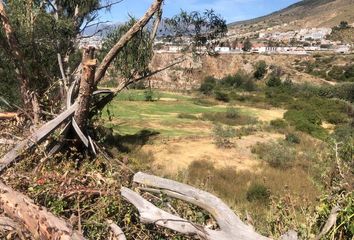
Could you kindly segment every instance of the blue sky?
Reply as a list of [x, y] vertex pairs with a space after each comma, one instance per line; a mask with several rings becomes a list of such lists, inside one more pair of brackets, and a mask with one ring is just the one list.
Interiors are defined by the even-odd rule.
[[[227, 21], [229, 23], [234, 21], [245, 20], [265, 15], [288, 6], [300, 0], [165, 0], [164, 11], [164, 17], [171, 17], [180, 11], [180, 9], [191, 11], [197, 10], [202, 11], [206, 9], [213, 9], [224, 17]], [[153, 0], [123, 0], [123, 2], [112, 7], [111, 12], [103, 12], [101, 20], [106, 20], [114, 22], [122, 22], [128, 19], [128, 14], [138, 17], [142, 16]]]

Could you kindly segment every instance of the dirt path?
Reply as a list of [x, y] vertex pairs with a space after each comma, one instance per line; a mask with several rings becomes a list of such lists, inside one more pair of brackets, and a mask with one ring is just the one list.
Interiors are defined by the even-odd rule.
[[202, 138], [193, 140], [185, 139], [171, 140], [161, 144], [144, 146], [142, 150], [153, 154], [155, 160], [153, 164], [153, 168], [166, 174], [175, 174], [187, 168], [193, 161], [200, 160], [208, 160], [214, 162], [216, 167], [232, 167], [239, 170], [250, 170], [255, 171], [259, 162], [251, 152], [251, 147], [258, 142], [265, 142], [283, 137], [283, 135], [271, 133], [258, 133], [255, 135], [248, 136], [236, 140], [236, 146], [231, 149], [220, 149], [216, 147], [211, 138]]

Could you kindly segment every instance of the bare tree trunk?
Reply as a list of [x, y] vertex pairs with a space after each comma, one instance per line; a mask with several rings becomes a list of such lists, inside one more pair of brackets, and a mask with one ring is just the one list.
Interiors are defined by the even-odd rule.
[[157, 11], [159, 11], [164, 0], [155, 0], [143, 17], [132, 26], [126, 34], [122, 36], [118, 42], [115, 45], [107, 54], [98, 68], [95, 77], [95, 84], [96, 86], [99, 82], [104, 76], [107, 70], [111, 63], [123, 47], [142, 29], [149, 21]]
[[27, 111], [29, 110], [33, 112], [35, 123], [39, 123], [35, 121], [39, 119], [40, 110], [37, 97], [34, 93], [31, 95], [29, 74], [24, 63], [24, 59], [23, 54], [19, 48], [18, 41], [13, 30], [6, 12], [5, 7], [2, 0], [0, 0], [0, 18], [3, 30], [6, 36], [7, 46], [3, 46], [6, 51], [13, 57], [15, 61], [16, 71], [17, 78], [20, 84], [20, 90], [22, 99]]
[[79, 93], [78, 100], [78, 108], [75, 114], [74, 118], [77, 124], [81, 129], [85, 129], [87, 125], [87, 121], [89, 117], [90, 106], [91, 102], [92, 95], [94, 88], [94, 83], [95, 71], [97, 62], [94, 58], [94, 53], [95, 49], [91, 47], [84, 50], [82, 62], [82, 75], [80, 83]]
[[1, 208], [10, 218], [15, 220], [24, 225], [26, 228], [32, 235], [35, 239], [50, 240], [48, 239], [73, 240], [84, 240], [84, 238], [81, 234], [74, 230], [72, 226], [67, 223], [62, 219], [55, 216], [44, 208], [35, 205], [31, 199], [20, 193], [15, 191], [9, 187], [4, 184], [0, 182], [0, 200]]

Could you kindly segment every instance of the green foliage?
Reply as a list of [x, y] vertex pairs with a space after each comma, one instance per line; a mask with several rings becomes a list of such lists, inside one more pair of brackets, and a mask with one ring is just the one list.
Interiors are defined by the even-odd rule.
[[263, 60], [256, 62], [256, 71], [254, 73], [254, 77], [259, 80], [262, 79], [267, 72], [267, 65], [265, 61]]
[[274, 119], [276, 120], [271, 120], [270, 125], [277, 129], [284, 129], [288, 126], [287, 122], [282, 119]]
[[291, 167], [292, 167], [293, 163], [295, 160], [295, 150], [284, 142], [272, 142], [268, 143], [258, 143], [252, 147], [252, 153], [254, 153], [258, 155], [260, 159], [264, 160], [265, 161], [271, 166], [275, 168], [285, 169]]
[[181, 114], [178, 114], [178, 118], [187, 119], [194, 120], [198, 120], [198, 117], [192, 114], [183, 113], [179, 113]]
[[[13, 104], [20, 105], [21, 101], [18, 82], [13, 70], [14, 66], [10, 59], [5, 56], [5, 54], [2, 54], [2, 49], [0, 49], [0, 77], [1, 81], [0, 88], [0, 97], [4, 98], [8, 103]], [[7, 110], [14, 110], [9, 106], [2, 101], [0, 99], [0, 109]]]
[[257, 119], [251, 116], [246, 115], [244, 114], [240, 114], [238, 110], [232, 108], [228, 108], [227, 112], [209, 112], [203, 113], [201, 119], [205, 121], [211, 121], [215, 123], [220, 123], [232, 126], [243, 125], [251, 125], [257, 123]]
[[145, 101], [150, 101], [150, 102], [159, 100], [160, 98], [160, 93], [157, 91], [155, 91], [151, 89], [146, 89], [144, 92], [144, 97]]
[[246, 52], [249, 52], [252, 48], [253, 45], [252, 44], [249, 38], [246, 38], [243, 44], [243, 46], [242, 50]]
[[223, 102], [229, 102], [230, 100], [229, 94], [226, 91], [219, 89], [214, 91], [215, 99], [216, 99]]
[[212, 94], [213, 91], [216, 85], [216, 79], [214, 77], [210, 76], [207, 77], [203, 79], [205, 80], [203, 80], [201, 85], [199, 91], [206, 95], [208, 95]]
[[219, 15], [214, 12], [216, 11], [212, 10], [206, 10], [202, 13], [195, 11], [189, 13], [185, 11], [181, 10], [179, 14], [171, 18], [165, 19], [167, 29], [169, 29], [174, 38], [177, 39], [184, 36], [189, 36], [193, 39], [193, 43], [191, 45], [192, 50], [200, 49], [201, 46], [206, 46], [209, 51], [213, 51], [212, 49], [213, 45], [211, 44], [212, 40], [220, 38], [224, 36], [227, 32], [227, 27], [226, 20]]
[[248, 189], [246, 196], [247, 200], [251, 202], [256, 201], [262, 202], [264, 204], [268, 203], [270, 199], [270, 192], [267, 187], [262, 184], [258, 183], [253, 183]]
[[239, 113], [238, 113], [237, 109], [233, 108], [234, 107], [229, 107], [228, 109], [227, 107], [226, 116], [228, 118], [233, 119], [239, 117]]
[[215, 124], [213, 128], [213, 136], [215, 144], [220, 148], [230, 148], [234, 146], [234, 144], [232, 143], [232, 139], [237, 136], [236, 135], [235, 129], [229, 126], [223, 126], [220, 124]]
[[267, 86], [270, 87], [277, 87], [281, 86], [282, 83], [280, 77], [276, 76], [277, 75], [272, 74], [266, 83]]
[[321, 139], [325, 138], [327, 135], [326, 131], [321, 126], [322, 123], [320, 115], [316, 112], [307, 110], [303, 111], [304, 110], [289, 110], [284, 115], [284, 117], [288, 122], [289, 120], [290, 124], [294, 126], [296, 130], [304, 132]]
[[344, 192], [330, 196], [325, 196], [321, 201], [320, 205], [316, 208], [317, 216], [313, 229], [318, 234], [323, 227], [326, 223], [328, 219], [332, 209], [335, 207], [339, 207], [338, 215], [336, 219], [336, 223], [332, 226], [330, 230], [322, 239], [352, 239], [354, 235], [354, 226], [353, 222], [354, 214], [354, 196], [353, 192]]
[[285, 140], [290, 143], [295, 144], [300, 144], [301, 140], [299, 136], [297, 134], [293, 133], [288, 133], [287, 135], [286, 133], [286, 137]]
[[[142, 30], [122, 49], [114, 60], [112, 64], [112, 68], [109, 69], [111, 75], [116, 75], [118, 79], [129, 80], [134, 78], [137, 76], [142, 76], [147, 75], [149, 71], [148, 66], [152, 57], [152, 47], [150, 39], [150, 34], [147, 30]], [[100, 51], [99, 59], [103, 60], [103, 58], [108, 52], [117, 42], [136, 22], [136, 18], [131, 18], [128, 22], [123, 25], [118, 26], [118, 27], [110, 32], [104, 40], [101, 52]]]
[[211, 107], [216, 105], [218, 104], [214, 102], [207, 99], [201, 98], [196, 98], [198, 99], [194, 99], [193, 103], [196, 105], [207, 107]]

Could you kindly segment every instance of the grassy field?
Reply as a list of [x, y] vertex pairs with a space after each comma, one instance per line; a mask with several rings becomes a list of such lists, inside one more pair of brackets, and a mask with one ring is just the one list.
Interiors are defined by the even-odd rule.
[[[320, 190], [315, 180], [319, 168], [324, 166], [321, 162], [323, 145], [318, 141], [307, 135], [299, 133], [301, 137], [301, 143], [288, 143], [284, 136], [295, 131], [291, 126], [286, 127], [272, 126], [272, 121], [282, 119], [286, 110], [279, 108], [258, 108], [246, 103], [234, 102], [228, 103], [217, 101], [197, 94], [191, 95], [164, 92], [154, 93], [154, 101], [145, 101], [145, 91], [131, 90], [119, 95], [103, 113], [106, 127], [111, 128], [119, 137], [117, 141], [129, 142], [130, 146], [127, 156], [131, 163], [138, 164], [140, 169], [146, 164], [143, 168], [153, 172], [158, 175], [165, 176], [193, 185], [214, 193], [225, 201], [231, 206], [242, 216], [247, 213], [254, 219], [256, 228], [263, 233], [269, 233], [271, 227], [276, 226], [267, 224], [278, 210], [271, 207], [280, 204], [286, 204], [285, 208], [291, 208], [296, 209], [304, 206], [308, 209], [316, 205]], [[236, 130], [236, 134], [230, 139], [231, 147], [227, 148], [219, 148], [215, 141], [215, 124], [220, 124], [230, 131]], [[305, 221], [304, 216], [305, 212], [296, 212], [287, 213], [286, 217], [296, 219], [299, 223]], [[152, 141], [140, 140], [150, 134], [155, 136]], [[135, 139], [140, 139], [138, 145], [134, 143]], [[287, 202], [286, 198], [292, 198], [292, 202]], [[275, 160], [271, 156], [279, 155]]]
[[156, 93], [157, 98], [153, 101], [145, 101], [144, 91], [134, 90], [124, 92], [117, 97], [104, 112], [103, 116], [106, 122], [106, 126], [113, 129], [117, 134], [135, 134], [143, 130], [148, 130], [158, 132], [161, 136], [168, 137], [205, 136], [210, 135], [210, 131], [213, 124], [205, 119], [203, 115], [218, 113], [226, 113], [228, 108], [233, 107], [240, 115], [253, 117], [259, 120], [271, 120], [274, 118], [282, 117], [282, 110], [269, 110], [252, 108], [250, 107], [236, 106], [205, 99], [201, 100], [192, 96], [188, 96], [179, 94], [162, 92]]

